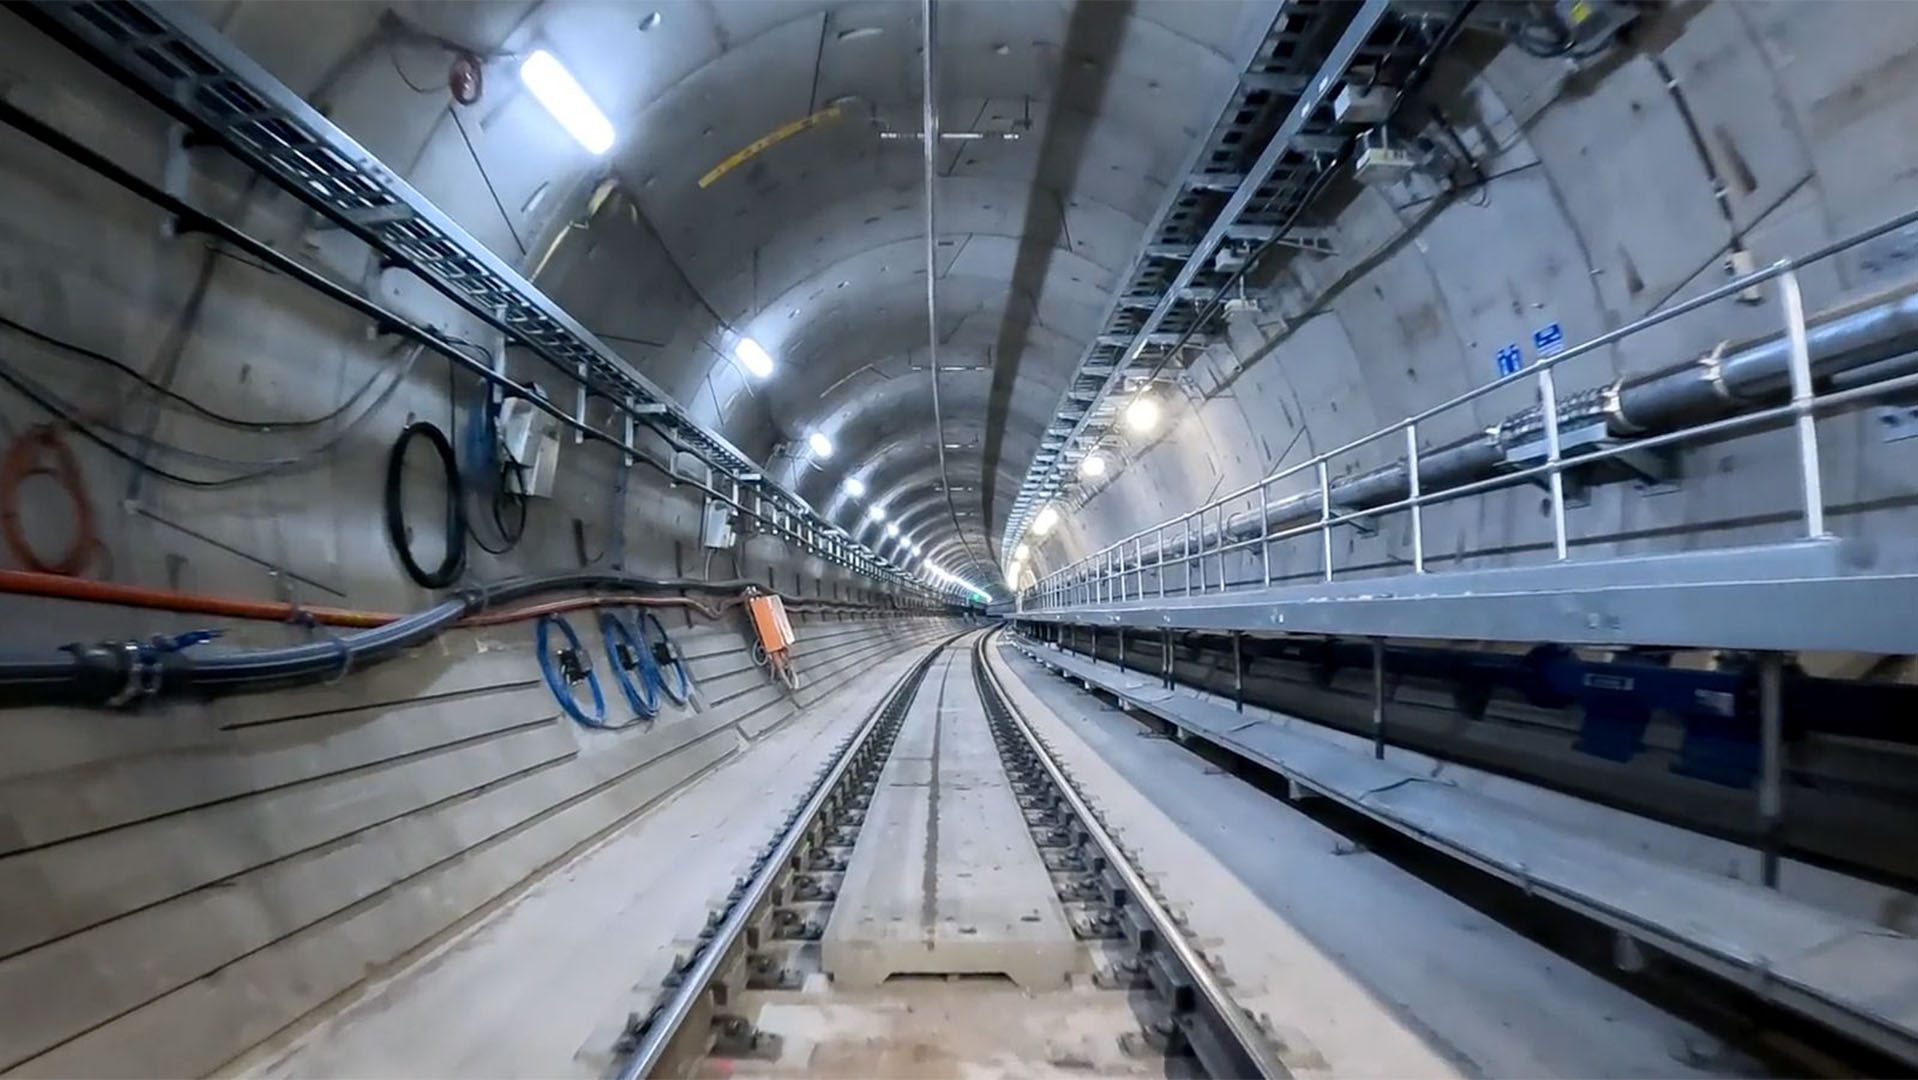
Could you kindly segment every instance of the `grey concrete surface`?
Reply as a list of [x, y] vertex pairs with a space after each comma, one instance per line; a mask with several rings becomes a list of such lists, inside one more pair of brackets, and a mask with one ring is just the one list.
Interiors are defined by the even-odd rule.
[[1241, 1003], [1268, 1017], [1287, 1045], [1286, 1063], [1300, 1076], [1470, 1075], [1485, 1076], [1693, 1076], [1750, 1074], [1755, 1065], [1705, 1034], [1554, 954], [1286, 807], [1017, 656], [999, 654], [1009, 691], [1093, 801], [1234, 982]]
[[1002, 974], [1032, 994], [1064, 987], [1081, 953], [1002, 767], [970, 673], [970, 637], [948, 647], [929, 672], [903, 724], [880, 778], [822, 939], [820, 962], [837, 987], [870, 990], [894, 975]]
[[628, 1012], [645, 1012], [676, 953], [806, 788], [816, 770], [919, 654], [918, 648], [902, 648], [893, 656], [867, 664], [859, 676], [794, 717], [791, 722], [718, 766], [535, 883], [489, 916], [350, 998], [341, 1009], [260, 1049], [227, 1071], [246, 1075], [284, 1077], [599, 1076], [610, 1062], [610, 1048]]

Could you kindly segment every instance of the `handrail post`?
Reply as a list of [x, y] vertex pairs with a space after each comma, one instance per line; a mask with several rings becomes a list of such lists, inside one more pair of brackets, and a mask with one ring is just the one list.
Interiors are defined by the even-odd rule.
[[1155, 542], [1156, 546], [1155, 569], [1155, 577], [1157, 579], [1158, 595], [1162, 600], [1165, 595], [1165, 575], [1164, 566], [1166, 553], [1163, 523], [1155, 527]]
[[1269, 504], [1267, 483], [1262, 480], [1259, 487], [1260, 519], [1258, 531], [1262, 566], [1263, 585], [1269, 588], [1272, 582], [1269, 533]]
[[1321, 503], [1320, 526], [1322, 540], [1323, 580], [1330, 583], [1333, 579], [1333, 552], [1330, 528], [1331, 505], [1329, 494], [1329, 480], [1326, 462], [1322, 459], [1317, 462], [1316, 472]]
[[1826, 536], [1822, 490], [1822, 477], [1813, 403], [1813, 391], [1806, 326], [1801, 293], [1795, 270], [1788, 265], [1779, 280], [1789, 346], [1789, 367], [1801, 479], [1801, 491], [1807, 537], [1817, 538]]
[[1562, 561], [1568, 557], [1568, 549], [1564, 498], [1559, 421], [1552, 367], [1541, 364], [1538, 374], [1539, 391], [1541, 398], [1547, 454], [1550, 508], [1553, 527], [1555, 558]]
[[1414, 571], [1418, 574], [1425, 573], [1421, 498], [1420, 463], [1416, 422], [1405, 427], [1406, 459], [1412, 542]]

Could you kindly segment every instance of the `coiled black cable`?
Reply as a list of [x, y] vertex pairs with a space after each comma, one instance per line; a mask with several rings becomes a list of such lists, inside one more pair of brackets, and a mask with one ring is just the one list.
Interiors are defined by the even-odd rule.
[[[464, 505], [464, 487], [452, 445], [442, 429], [427, 421], [415, 421], [407, 426], [395, 441], [389, 454], [385, 485], [385, 515], [390, 540], [410, 578], [423, 587], [438, 589], [451, 586], [465, 571], [467, 526]], [[430, 573], [420, 566], [413, 555], [407, 534], [402, 492], [407, 450], [415, 437], [424, 438], [434, 449], [441, 461], [447, 486], [445, 520], [445, 550], [439, 565]]]

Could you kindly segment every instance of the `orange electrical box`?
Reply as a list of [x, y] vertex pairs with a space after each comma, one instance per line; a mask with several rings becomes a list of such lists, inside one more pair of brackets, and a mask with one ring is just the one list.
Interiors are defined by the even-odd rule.
[[761, 647], [770, 656], [787, 650], [795, 638], [780, 595], [756, 595], [748, 598], [748, 606]]

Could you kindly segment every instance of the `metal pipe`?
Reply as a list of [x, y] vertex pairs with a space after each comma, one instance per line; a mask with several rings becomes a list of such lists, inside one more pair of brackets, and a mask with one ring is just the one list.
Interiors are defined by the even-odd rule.
[[[1621, 440], [1676, 431], [1687, 425], [1761, 409], [1769, 403], [1790, 400], [1792, 342], [1786, 330], [1714, 354], [1598, 389], [1556, 397], [1560, 416], [1604, 421], [1609, 435]], [[1325, 485], [1331, 503], [1348, 512], [1402, 502], [1410, 492], [1408, 459], [1415, 456], [1420, 496], [1429, 502], [1447, 489], [1507, 472], [1509, 449], [1543, 433], [1543, 405], [1521, 411], [1478, 434]], [[1805, 358], [1814, 381], [1870, 370], [1887, 378], [1917, 367], [1918, 319], [1918, 287], [1906, 286], [1823, 312], [1805, 327]], [[1254, 540], [1283, 524], [1330, 519], [1316, 482], [1306, 490], [1268, 502], [1261, 517], [1226, 529], [1228, 539]], [[1190, 515], [1180, 521], [1190, 533]]]

